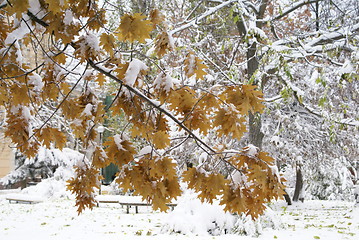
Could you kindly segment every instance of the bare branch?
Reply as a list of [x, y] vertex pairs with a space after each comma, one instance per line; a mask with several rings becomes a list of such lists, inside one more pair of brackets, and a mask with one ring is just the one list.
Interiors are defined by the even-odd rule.
[[324, 1], [322, 0], [305, 0], [303, 1], [298, 3], [293, 6], [290, 7], [284, 10], [283, 13], [271, 19], [270, 21], [275, 21], [280, 19], [284, 17], [290, 13], [301, 7], [309, 4], [316, 3], [318, 1]]
[[183, 30], [188, 28], [194, 26], [203, 19], [210, 15], [211, 15], [221, 9], [233, 3], [239, 1], [237, 0], [231, 0], [224, 2], [215, 7], [213, 7], [208, 10], [200, 16], [193, 19], [189, 22], [171, 31], [170, 30], [170, 35], [172, 35]]

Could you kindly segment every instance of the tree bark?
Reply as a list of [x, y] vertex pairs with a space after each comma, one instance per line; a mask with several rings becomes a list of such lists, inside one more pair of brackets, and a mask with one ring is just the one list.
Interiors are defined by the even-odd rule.
[[295, 190], [294, 194], [293, 199], [294, 202], [298, 202], [299, 199], [302, 203], [304, 200], [304, 199], [301, 194], [303, 190], [303, 177], [301, 169], [301, 165], [298, 164], [297, 166], [296, 173], [296, 181]]
[[319, 0], [317, 0], [316, 3], [315, 7], [316, 21], [316, 31], [319, 31], [320, 30], [319, 19]]
[[250, 112], [249, 115], [249, 142], [260, 149], [262, 148], [262, 144], [264, 135], [262, 131], [261, 133], [261, 115], [257, 113], [258, 114], [254, 114]]
[[288, 205], [292, 205], [292, 202], [290, 197], [288, 193], [285, 191], [285, 194], [283, 195], [285, 199], [285, 201], [286, 201]]

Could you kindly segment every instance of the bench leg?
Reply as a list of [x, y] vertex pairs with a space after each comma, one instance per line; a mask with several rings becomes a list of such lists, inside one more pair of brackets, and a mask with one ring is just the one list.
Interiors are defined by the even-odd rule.
[[126, 208], [127, 214], [129, 214], [129, 207], [131, 206], [127, 205]]
[[136, 215], [138, 212], [138, 206], [135, 206], [136, 210]]

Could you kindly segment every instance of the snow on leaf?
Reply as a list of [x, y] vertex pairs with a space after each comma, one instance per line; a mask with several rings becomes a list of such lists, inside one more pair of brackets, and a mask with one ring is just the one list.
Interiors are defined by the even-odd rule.
[[171, 42], [171, 38], [168, 33], [164, 31], [156, 37], [155, 42], [155, 50], [158, 56], [161, 57], [168, 51], [170, 51], [174, 49], [174, 46], [172, 40]]
[[120, 137], [122, 136], [119, 135], [115, 135], [114, 137], [110, 137], [109, 140], [104, 143], [105, 146], [107, 146], [106, 151], [106, 153], [108, 157], [110, 162], [115, 164], [121, 168], [123, 164], [127, 164], [130, 162], [134, 160], [134, 155], [136, 152], [131, 142]]
[[129, 65], [126, 71], [124, 81], [127, 85], [131, 86], [135, 86], [134, 85], [141, 71], [146, 71], [148, 68], [145, 63], [137, 59], [133, 59], [129, 64]]
[[150, 14], [149, 18], [150, 16], [150, 21], [155, 25], [162, 23], [165, 21], [165, 17], [158, 9], [154, 9], [152, 10], [151, 10]]
[[201, 59], [195, 56], [193, 52], [189, 52], [184, 62], [185, 67], [184, 70], [187, 77], [189, 78], [194, 75], [196, 75], [196, 79], [204, 79], [204, 75], [205, 75], [208, 73], [203, 70], [207, 68], [209, 68], [204, 64], [203, 64]]

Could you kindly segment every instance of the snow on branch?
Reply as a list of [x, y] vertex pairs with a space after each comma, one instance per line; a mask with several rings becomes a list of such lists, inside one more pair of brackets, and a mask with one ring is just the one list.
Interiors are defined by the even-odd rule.
[[303, 0], [305, 1], [301, 1], [294, 5], [289, 7], [288, 8], [283, 10], [283, 12], [279, 15], [271, 19], [270, 21], [273, 21], [278, 20], [282, 18], [290, 13], [303, 6], [314, 3], [321, 1], [324, 1], [322, 0]]
[[233, 3], [239, 1], [237, 0], [230, 0], [225, 2], [224, 2], [215, 7], [210, 8], [200, 16], [197, 17], [188, 22], [188, 23], [181, 26], [171, 31], [169, 35], [172, 35], [178, 32], [188, 28], [194, 26], [200, 21], [208, 16], [229, 5]]
[[[309, 113], [313, 115], [322, 119], [325, 118], [322, 114], [319, 113], [314, 109], [303, 102], [303, 100], [301, 100], [302, 96], [299, 89], [289, 82], [284, 79], [286, 78], [280, 77], [281, 81], [288, 87], [292, 90], [294, 96], [297, 101], [298, 104], [302, 107]], [[352, 119], [344, 119], [340, 120], [335, 120], [334, 122], [338, 124], [341, 124], [354, 127], [358, 127], [359, 125], [359, 121]]]
[[338, 122], [338, 123], [342, 124], [347, 125], [358, 127], [359, 127], [359, 122], [358, 120], [350, 119], [343, 119]]
[[317, 46], [321, 44], [331, 43], [331, 42], [342, 39], [347, 37], [347, 35], [355, 35], [356, 32], [359, 32], [359, 23], [356, 24], [350, 27], [346, 27], [339, 30], [340, 31], [332, 32], [324, 34], [317, 38], [315, 38], [305, 45], [307, 47]]
[[126, 87], [129, 91], [133, 93], [149, 104], [154, 107], [159, 111], [163, 113], [175, 122], [179, 126], [191, 136], [199, 143], [212, 153], [216, 153], [216, 151], [214, 150], [209, 146], [201, 139], [197, 136], [180, 121], [172, 114], [167, 110], [161, 107], [158, 102], [149, 98], [137, 89], [131, 86], [125, 84], [125, 83], [109, 72], [105, 71], [99, 64], [97, 64], [90, 60], [88, 60], [88, 64], [89, 63], [91, 67], [119, 83]]

